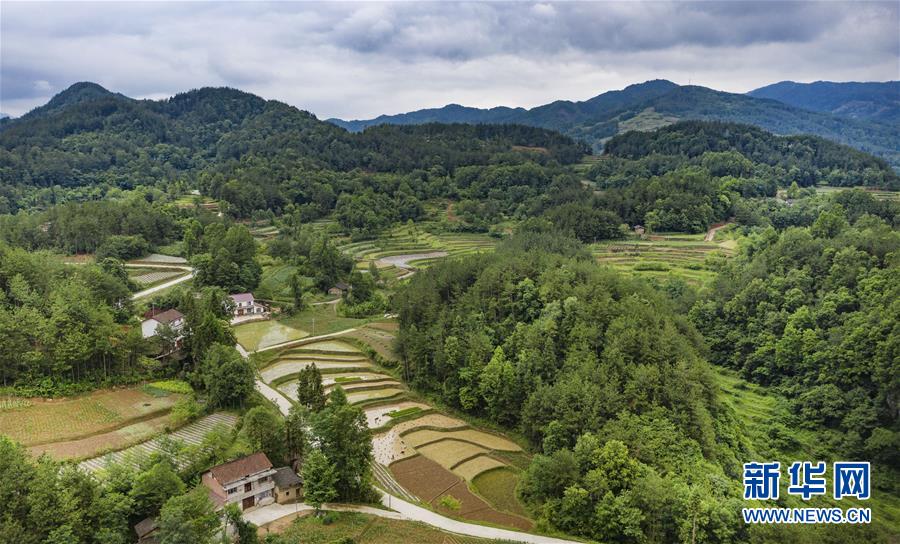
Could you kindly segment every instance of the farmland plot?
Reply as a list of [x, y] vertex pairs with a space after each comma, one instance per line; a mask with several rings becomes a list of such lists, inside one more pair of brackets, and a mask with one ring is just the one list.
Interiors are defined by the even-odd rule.
[[239, 344], [249, 351], [253, 351], [292, 340], [298, 340], [311, 335], [307, 331], [287, 326], [276, 320], [265, 320], [245, 323], [233, 328]]
[[186, 272], [182, 270], [165, 270], [145, 271], [141, 270], [139, 274], [130, 275], [132, 280], [145, 286], [157, 283], [180, 276], [186, 274]]
[[500, 468], [507, 465], [497, 460], [486, 455], [481, 455], [472, 459], [463, 462], [452, 469], [452, 472], [463, 478], [467, 481], [472, 481], [478, 475], [489, 470]]
[[384, 388], [354, 392], [348, 392], [347, 395], [348, 402], [352, 404], [356, 404], [372, 400], [385, 399], [401, 395], [406, 390], [394, 387], [388, 387]]
[[138, 264], [142, 263], [161, 264], [165, 264], [184, 265], [189, 264], [187, 260], [181, 257], [158, 254], [151, 254], [128, 262]]
[[338, 361], [328, 362], [316, 361], [305, 359], [297, 360], [281, 360], [267, 367], [259, 373], [265, 383], [297, 373], [308, 366], [315, 364], [319, 369], [348, 368], [370, 368], [371, 366], [368, 362], [362, 361]]
[[152, 396], [136, 388], [105, 390], [73, 398], [55, 400], [29, 399], [30, 404], [22, 408], [0, 412], [0, 433], [4, 434], [26, 446], [33, 446], [82, 438], [106, 432], [166, 414], [181, 396], [173, 394], [164, 396]]
[[409, 401], [405, 401], [364, 409], [364, 413], [366, 417], [368, 426], [371, 430], [382, 426], [389, 422], [391, 418], [387, 414], [392, 411], [404, 409], [413, 407], [417, 407], [423, 410], [431, 408], [427, 405], [422, 403]]
[[[205, 417], [165, 436], [170, 439], [178, 440], [187, 445], [197, 445], [201, 443], [206, 434], [219, 426], [230, 429], [236, 425], [238, 417], [232, 414], [223, 412], [218, 412]], [[138, 445], [103, 456], [83, 461], [77, 466], [89, 472], [97, 472], [101, 470], [110, 462], [126, 462], [136, 465], [142, 456], [148, 455], [161, 448], [162, 438], [157, 438]]]
[[[399, 484], [426, 502], [430, 503], [433, 508], [443, 514], [469, 520], [486, 522], [516, 528], [522, 530], [531, 530], [532, 524], [528, 519], [496, 510], [483, 499], [470, 491], [465, 481], [435, 462], [425, 457], [419, 455], [393, 463], [389, 469]], [[450, 510], [440, 505], [440, 499], [445, 496], [451, 496], [460, 502], [460, 510]]]
[[344, 342], [333, 340], [325, 340], [323, 341], [319, 341], [308, 344], [304, 344], [301, 349], [308, 350], [314, 350], [347, 353], [359, 353], [359, 350], [353, 346]]
[[427, 429], [413, 431], [403, 435], [404, 440], [417, 448], [440, 440], [451, 439], [473, 443], [487, 448], [492, 450], [511, 451], [521, 451], [521, 448], [516, 444], [499, 436], [471, 429], [446, 431]]
[[470, 443], [451, 439], [447, 439], [438, 442], [434, 442], [424, 446], [417, 448], [420, 453], [433, 460], [445, 468], [451, 469], [465, 461], [478, 455], [487, 453], [488, 450]]

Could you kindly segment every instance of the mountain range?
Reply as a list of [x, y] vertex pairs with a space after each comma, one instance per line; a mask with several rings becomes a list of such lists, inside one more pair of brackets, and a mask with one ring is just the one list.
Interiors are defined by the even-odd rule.
[[813, 111], [822, 112], [858, 119], [865, 119], [895, 124], [900, 123], [900, 81], [878, 82], [844, 82], [840, 83], [824, 81], [809, 83], [799, 83], [791, 81], [785, 81], [757, 89], [748, 93], [751, 97], [773, 99], [797, 107]]
[[601, 94], [586, 101], [557, 101], [529, 109], [504, 107], [481, 109], [452, 104], [441, 108], [419, 110], [395, 115], [383, 115], [373, 119], [348, 121], [333, 119], [327, 120], [352, 132], [379, 124], [464, 123], [512, 123], [553, 129], [589, 144], [598, 152], [605, 141], [617, 134], [633, 130], [650, 130], [688, 119], [715, 120], [752, 124], [777, 134], [810, 134], [827, 138], [885, 158], [896, 168], [900, 167], [900, 124], [896, 120], [898, 82], [868, 84], [848, 83], [826, 83], [804, 84], [784, 82], [743, 94], [728, 93], [698, 86], [682, 86], [666, 80], [654, 80]]

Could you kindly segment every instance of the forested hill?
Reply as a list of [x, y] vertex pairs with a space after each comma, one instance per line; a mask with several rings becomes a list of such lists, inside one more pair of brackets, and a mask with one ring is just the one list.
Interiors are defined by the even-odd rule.
[[586, 148], [557, 133], [532, 127], [510, 126], [483, 127], [435, 125], [411, 127], [385, 127], [355, 135], [291, 106], [230, 88], [206, 88], [183, 93], [162, 101], [136, 100], [113, 93], [93, 83], [78, 83], [52, 99], [48, 104], [0, 126], [0, 177], [4, 184], [46, 187], [87, 185], [104, 182], [133, 185], [152, 183], [206, 170], [223, 171], [237, 163], [265, 159], [274, 168], [301, 163], [307, 168], [347, 171], [358, 168], [368, 171], [402, 171], [439, 166], [449, 169], [462, 165], [486, 163], [493, 154], [539, 147], [541, 153], [531, 153], [536, 160], [556, 160], [565, 164], [580, 159]]
[[650, 132], [631, 132], [616, 136], [606, 143], [605, 155], [632, 160], [665, 156], [682, 161], [700, 158], [706, 154], [736, 152], [750, 162], [779, 169], [771, 174], [785, 184], [795, 181], [802, 187], [822, 182], [835, 186], [850, 186], [863, 185], [900, 189], [900, 177], [884, 160], [823, 138], [811, 136], [776, 136], [752, 126], [732, 123], [701, 121], [685, 121]]
[[748, 95], [759, 98], [767, 98], [812, 111], [825, 112], [852, 118], [873, 120], [888, 123], [900, 123], [900, 81], [878, 82], [839, 82], [819, 81], [811, 83], [799, 83], [791, 81], [784, 81], [751, 91]]
[[687, 119], [718, 120], [751, 124], [777, 134], [809, 134], [827, 138], [885, 158], [896, 168], [900, 165], [900, 126], [862, 119], [852, 119], [822, 111], [812, 111], [774, 100], [724, 92], [697, 86], [680, 86], [665, 80], [656, 80], [630, 86], [620, 91], [609, 91], [583, 102], [558, 101], [530, 109], [496, 108], [485, 110], [452, 105], [437, 109], [425, 110], [361, 121], [329, 120], [354, 132], [378, 124], [410, 124], [430, 121], [480, 123], [514, 123], [555, 129], [591, 145], [598, 151], [607, 138], [629, 130], [649, 130]]

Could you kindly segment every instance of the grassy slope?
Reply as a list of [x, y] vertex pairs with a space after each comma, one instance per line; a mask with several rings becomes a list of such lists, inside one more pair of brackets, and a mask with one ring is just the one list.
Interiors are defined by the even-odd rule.
[[[825, 459], [822, 445], [815, 430], [789, 427], [788, 432], [794, 443], [779, 447], [775, 444], [783, 444], [773, 432], [777, 422], [786, 420], [788, 410], [786, 401], [773, 392], [764, 387], [744, 381], [733, 372], [714, 366], [721, 400], [732, 407], [744, 426], [758, 456], [757, 461], [779, 460], [782, 465], [782, 475], [779, 506], [798, 507], [867, 507], [872, 509], [873, 523], [876, 527], [890, 533], [900, 534], [900, 497], [878, 489], [877, 484], [878, 478], [877, 467], [873, 466], [873, 490], [871, 499], [864, 501], [849, 499], [836, 501], [827, 496], [804, 501], [787, 493], [788, 476], [787, 467], [795, 461], [828, 461], [828, 493], [831, 489], [831, 459]], [[776, 504], [767, 502], [761, 506], [773, 506]]]

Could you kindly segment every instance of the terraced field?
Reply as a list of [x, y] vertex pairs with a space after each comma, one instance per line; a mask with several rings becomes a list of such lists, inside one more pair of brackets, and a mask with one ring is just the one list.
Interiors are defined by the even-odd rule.
[[719, 242], [704, 242], [704, 234], [673, 234], [662, 236], [653, 236], [645, 239], [633, 238], [622, 241], [612, 241], [596, 243], [591, 246], [592, 253], [600, 264], [620, 270], [647, 276], [663, 277], [674, 276], [694, 284], [701, 284], [711, 279], [715, 275], [707, 261], [716, 255], [727, 257], [733, 254], [735, 247], [734, 240]]
[[[220, 426], [229, 429], [236, 425], [238, 418], [233, 414], [222, 412], [218, 412], [205, 417], [165, 436], [166, 439], [178, 440], [187, 445], [198, 445], [202, 442], [207, 433]], [[160, 449], [163, 439], [160, 437], [129, 448], [81, 462], [78, 466], [83, 469], [90, 472], [97, 472], [101, 470], [110, 462], [123, 462], [133, 465], [137, 465], [142, 457]]]
[[488, 452], [488, 449], [471, 443], [450, 439], [450, 438], [435, 442], [431, 442], [426, 445], [416, 448], [419, 452], [435, 461], [445, 468], [451, 470], [463, 462]]
[[827, 194], [852, 189], [861, 189], [872, 195], [877, 200], [881, 200], [900, 201], [900, 191], [894, 191], [875, 189], [869, 187], [861, 186], [852, 188], [848, 187], [817, 186], [815, 189], [817, 193], [823, 193]]
[[279, 229], [275, 226], [263, 226], [259, 227], [255, 227], [250, 229], [250, 233], [254, 238], [263, 240], [274, 237], [279, 234]]
[[[390, 387], [401, 388], [402, 384], [398, 381], [388, 376], [380, 376], [380, 377], [367, 380], [344, 382], [335, 382], [325, 385], [326, 392], [330, 392], [335, 387], [340, 387], [347, 393], [364, 390], [372, 390]], [[328, 374], [323, 377], [323, 382], [326, 381]]]
[[391, 378], [384, 374], [369, 372], [341, 372], [337, 373], [323, 375], [323, 385], [327, 388], [334, 385], [335, 383], [339, 383], [346, 389], [353, 385], [364, 384], [368, 382], [382, 380]]
[[357, 327], [354, 331], [341, 335], [358, 340], [368, 345], [380, 356], [387, 361], [396, 361], [399, 359], [393, 349], [394, 333], [396, 331], [386, 330], [383, 327], [388, 324], [380, 323], [371, 323], [361, 327]]
[[264, 381], [268, 383], [279, 380], [298, 373], [308, 366], [315, 364], [317, 368], [323, 371], [334, 369], [362, 368], [366, 369], [371, 368], [370, 363], [363, 361], [356, 362], [340, 361], [325, 362], [309, 359], [291, 359], [289, 360], [281, 360], [267, 367], [260, 372], [260, 375]]
[[[400, 381], [379, 369], [356, 347], [333, 336], [329, 339], [305, 343], [280, 350], [270, 363], [260, 371], [261, 379], [289, 399], [295, 399], [297, 392], [296, 373], [314, 363], [321, 371], [327, 393], [339, 385], [344, 389], [349, 402], [362, 406], [369, 427], [381, 431], [373, 437], [374, 472], [380, 485], [406, 498], [416, 496], [441, 512], [440, 492], [448, 493], [465, 504], [465, 508], [449, 514], [471, 520], [486, 521], [508, 526], [529, 529], [531, 525], [520, 505], [511, 513], [499, 510], [469, 490], [468, 485], [484, 473], [501, 470], [512, 479], [512, 486], [507, 485], [493, 498], [507, 505], [519, 505], [514, 493], [519, 471], [499, 454], [525, 455], [514, 442], [493, 434], [469, 428], [464, 421], [438, 413], [429, 405], [409, 400], [408, 392]], [[355, 339], [364, 342], [371, 337], [388, 344], [392, 341], [396, 327], [394, 323], [376, 323], [363, 335], [354, 335]], [[434, 482], [444, 482], [438, 488]]]
[[354, 258], [359, 269], [367, 269], [373, 261], [379, 269], [390, 276], [401, 277], [408, 275], [408, 269], [425, 267], [436, 260], [448, 256], [454, 256], [492, 250], [497, 240], [486, 235], [453, 233], [435, 234], [422, 231], [415, 227], [399, 226], [376, 240], [353, 242], [348, 242], [339, 246], [340, 250]]
[[480, 474], [494, 469], [501, 468], [506, 466], [503, 462], [485, 455], [478, 456], [460, 463], [453, 468], [452, 472], [463, 478], [467, 481], [471, 481]]
[[353, 404], [365, 403], [404, 396], [406, 392], [405, 387], [389, 375], [378, 372], [366, 356], [355, 347], [339, 340], [322, 340], [287, 349], [281, 351], [270, 364], [259, 372], [262, 380], [275, 388], [289, 399], [295, 399], [297, 394], [297, 384], [296, 375], [305, 368], [314, 364], [323, 374], [323, 383], [328, 393], [339, 385], [346, 390], [348, 401]]
[[369, 401], [385, 399], [396, 397], [405, 393], [405, 389], [398, 387], [384, 387], [377, 389], [373, 389], [362, 391], [347, 391], [347, 399], [352, 404], [357, 404]]
[[426, 429], [414, 430], [403, 435], [404, 440], [412, 446], [420, 449], [424, 446], [441, 440], [452, 439], [481, 445], [493, 450], [508, 451], [521, 451], [520, 447], [514, 443], [499, 436], [471, 429], [452, 431]]

